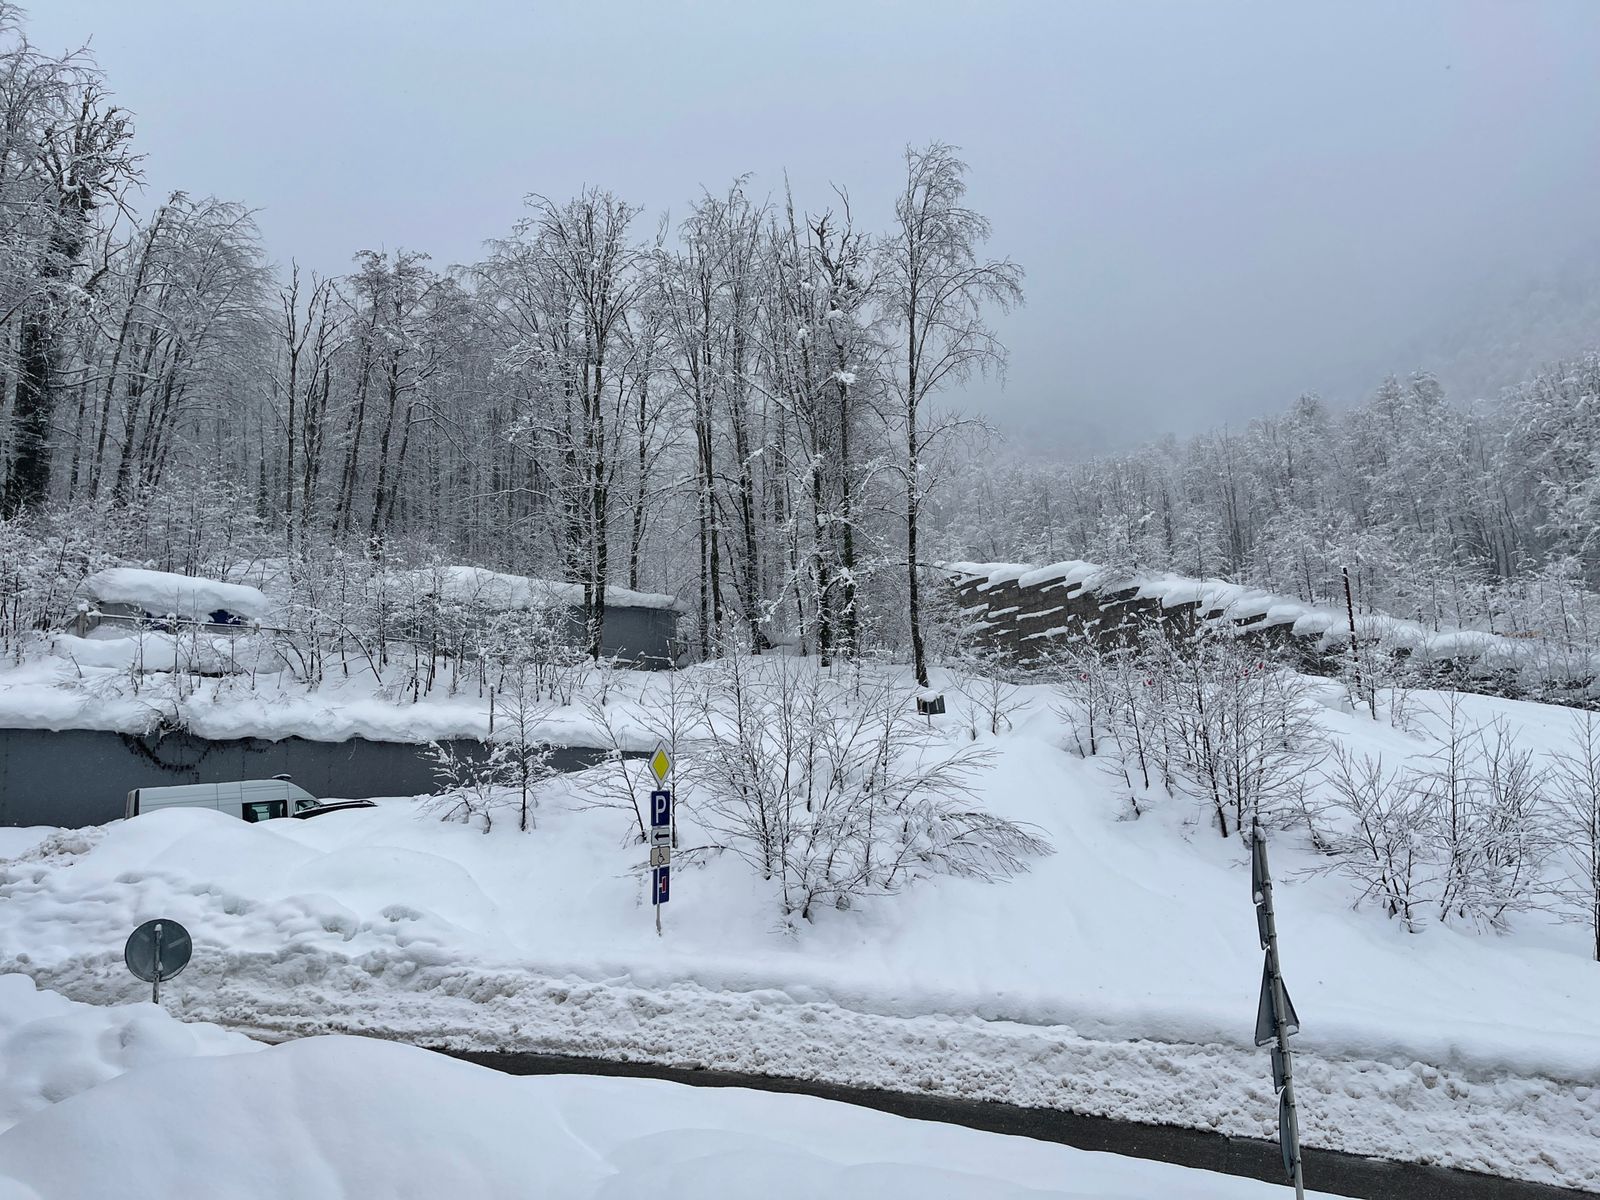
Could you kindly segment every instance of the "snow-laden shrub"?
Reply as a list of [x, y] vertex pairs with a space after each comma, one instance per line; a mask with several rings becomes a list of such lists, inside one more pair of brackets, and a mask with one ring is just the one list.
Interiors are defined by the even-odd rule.
[[[1358, 900], [1371, 899], [1413, 931], [1421, 926], [1429, 913], [1438, 920], [1469, 922], [1484, 928], [1503, 929], [1510, 914], [1543, 905], [1549, 898], [1544, 871], [1557, 835], [1570, 834], [1581, 849], [1584, 758], [1580, 755], [1564, 761], [1574, 820], [1563, 826], [1549, 802], [1550, 772], [1530, 751], [1517, 745], [1505, 723], [1469, 724], [1457, 694], [1450, 693], [1433, 715], [1439, 725], [1435, 750], [1394, 767], [1378, 756], [1358, 757], [1336, 748], [1306, 811], [1316, 843], [1335, 860], [1328, 869], [1352, 879], [1362, 888]], [[1592, 765], [1600, 779], [1600, 757]], [[1582, 868], [1581, 850], [1573, 864]]]
[[784, 914], [810, 919], [819, 903], [846, 907], [853, 898], [896, 892], [922, 878], [939, 873], [998, 880], [1026, 869], [1028, 858], [1050, 851], [1038, 832], [986, 812], [973, 793], [973, 781], [986, 764], [985, 753], [966, 744], [952, 747], [945, 735], [915, 714], [915, 692], [901, 685], [892, 673], [863, 669], [833, 675], [810, 661], [780, 656], [740, 657], [709, 665], [698, 677], [698, 719], [691, 759], [700, 820], [720, 843], [778, 886]]
[[550, 706], [541, 703], [528, 671], [518, 670], [505, 674], [497, 699], [494, 724], [480, 754], [468, 754], [449, 743], [433, 742], [429, 749], [440, 790], [428, 803], [444, 819], [480, 824], [488, 833], [498, 812], [514, 813], [521, 832], [536, 827], [535, 811], [545, 784], [557, 773], [551, 763], [552, 747], [543, 737], [541, 728]]
[[1431, 861], [1428, 806], [1414, 779], [1404, 771], [1386, 768], [1381, 757], [1354, 755], [1341, 746], [1335, 746], [1325, 771], [1326, 788], [1322, 799], [1308, 810], [1319, 845], [1334, 860], [1332, 869], [1354, 882], [1360, 888], [1357, 901], [1375, 900], [1389, 916], [1400, 919], [1411, 932], [1418, 928], [1426, 872]]
[[1427, 808], [1429, 833], [1435, 862], [1436, 908], [1441, 919], [1462, 919], [1500, 928], [1507, 913], [1529, 907], [1534, 901], [1550, 828], [1544, 813], [1543, 774], [1528, 751], [1517, 746], [1503, 722], [1477, 727], [1468, 722], [1458, 693], [1447, 693], [1436, 716], [1441, 724], [1439, 746], [1413, 774]]
[[1177, 643], [1162, 623], [1151, 623], [1133, 643], [1104, 651], [1086, 640], [1060, 651], [1053, 662], [1061, 698], [1057, 711], [1068, 720], [1073, 745], [1084, 755], [1107, 757], [1123, 775], [1137, 814], [1137, 793], [1157, 785], [1185, 791], [1205, 806], [1224, 838], [1255, 822], [1282, 824], [1299, 808], [1306, 774], [1321, 757], [1323, 740], [1314, 718], [1306, 680], [1262, 658], [1247, 645], [1219, 632]]
[[1600, 963], [1600, 717], [1586, 712], [1571, 749], [1552, 755], [1549, 784], [1552, 807], [1552, 831], [1554, 843], [1560, 848], [1556, 889], [1564, 904], [1563, 916], [1588, 928], [1595, 960]]

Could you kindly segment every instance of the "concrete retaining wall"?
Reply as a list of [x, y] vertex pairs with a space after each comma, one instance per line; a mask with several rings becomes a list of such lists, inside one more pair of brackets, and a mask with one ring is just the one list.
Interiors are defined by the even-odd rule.
[[[123, 816], [127, 792], [137, 787], [264, 778], [283, 773], [319, 798], [365, 798], [428, 793], [436, 788], [426, 745], [353, 739], [335, 743], [296, 738], [208, 740], [185, 733], [139, 736], [105, 731], [0, 729], [0, 826], [54, 825], [72, 827], [100, 824]], [[552, 762], [559, 770], [576, 770], [599, 761], [602, 751], [565, 747], [556, 749]], [[471, 739], [452, 742], [463, 755], [481, 754], [481, 743]]]
[[1142, 585], [1055, 580], [1028, 583], [1025, 576], [1007, 579], [952, 571], [949, 577], [965, 625], [984, 648], [1007, 654], [1023, 665], [1034, 663], [1054, 649], [1084, 641], [1106, 650], [1131, 645], [1149, 623], [1160, 622], [1178, 637], [1192, 636], [1204, 622], [1232, 621], [1240, 637], [1255, 642], [1275, 658], [1308, 673], [1332, 674], [1339, 669], [1338, 656], [1320, 649], [1318, 636], [1296, 636], [1290, 624], [1259, 624], [1259, 616], [1234, 617], [1219, 603], [1202, 599], [1179, 599], [1149, 594]]

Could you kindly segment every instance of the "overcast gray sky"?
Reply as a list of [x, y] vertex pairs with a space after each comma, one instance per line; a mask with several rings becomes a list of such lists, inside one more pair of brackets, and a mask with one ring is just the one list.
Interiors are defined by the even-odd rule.
[[994, 248], [1027, 269], [1027, 308], [1000, 323], [1013, 357], [1006, 389], [975, 385], [964, 404], [1066, 452], [1247, 419], [1314, 388], [1341, 399], [1415, 363], [1536, 279], [1565, 269], [1569, 288], [1586, 296], [1600, 230], [1600, 4], [1596, 0], [1283, 3], [866, 2], [597, 3], [145, 0], [31, 0], [29, 35], [50, 50], [89, 40], [121, 100], [137, 113], [150, 196], [176, 187], [255, 205], [272, 258], [338, 272], [361, 247], [422, 248], [440, 264], [472, 260], [483, 240], [507, 230], [528, 191], [563, 197], [593, 182], [660, 213], [749, 170], [759, 192], [779, 189], [787, 168], [802, 203], [825, 204], [829, 182], [846, 185], [864, 222], [883, 227], [903, 145], [935, 138], [961, 145], [972, 168], [971, 201], [994, 221]]

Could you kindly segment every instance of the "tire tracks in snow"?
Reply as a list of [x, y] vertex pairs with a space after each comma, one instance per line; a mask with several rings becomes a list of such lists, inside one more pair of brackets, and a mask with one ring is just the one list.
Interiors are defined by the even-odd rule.
[[[995, 1103], [1147, 1125], [1182, 1126], [1232, 1138], [1276, 1139], [1276, 1106], [1266, 1054], [1228, 1045], [1085, 1037], [1068, 1028], [938, 1015], [888, 1016], [776, 991], [720, 992], [689, 983], [644, 988], [624, 978], [601, 981], [453, 967], [424, 968], [398, 979], [370, 959], [296, 961], [296, 956], [235, 955], [173, 989], [171, 1006], [185, 1015], [272, 1037], [349, 1033], [397, 1039], [454, 1052], [553, 1055], [881, 1091], [964, 1102]], [[1296, 1055], [1302, 1137], [1307, 1147], [1600, 1192], [1600, 1091], [1545, 1079], [1400, 1061], [1334, 1057], [1303, 1051]], [[84, 971], [37, 971], [40, 983], [83, 999], [111, 964], [95, 964]]]

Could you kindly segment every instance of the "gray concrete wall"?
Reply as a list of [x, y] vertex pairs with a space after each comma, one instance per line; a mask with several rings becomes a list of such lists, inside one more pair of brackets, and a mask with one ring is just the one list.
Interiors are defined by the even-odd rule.
[[[1052, 650], [1080, 640], [1106, 651], [1134, 644], [1146, 626], [1160, 622], [1181, 637], [1193, 634], [1203, 620], [1223, 617], [1216, 608], [1201, 612], [1198, 603], [1182, 603], [1164, 607], [1159, 599], [1138, 597], [1137, 586], [1096, 590], [1055, 580], [1025, 587], [1012, 580], [986, 587], [984, 578], [962, 578], [950, 580], [965, 626], [976, 627], [978, 644], [1012, 658], [1020, 664], [1032, 664]], [[1331, 674], [1338, 670], [1337, 652], [1328, 655], [1318, 650], [1315, 639], [1296, 637], [1286, 624], [1242, 631], [1239, 636], [1277, 659], [1308, 673]]]
[[[674, 644], [679, 613], [671, 609], [624, 607], [607, 607], [602, 634], [602, 654], [619, 657], [626, 665], [656, 669], [672, 666], [677, 648]], [[578, 621], [582, 621], [582, 610], [576, 610]]]
[[[180, 732], [158, 737], [83, 730], [53, 731], [0, 729], [0, 826], [53, 825], [75, 827], [99, 824], [123, 816], [126, 793], [136, 787], [265, 778], [284, 772], [316, 797], [363, 798], [428, 793], [436, 788], [426, 745], [359, 740], [331, 743], [296, 738], [209, 740]], [[602, 751], [565, 747], [556, 749], [553, 762], [559, 770], [574, 770], [598, 762]], [[453, 743], [462, 754], [481, 754], [481, 743], [469, 739]]]

